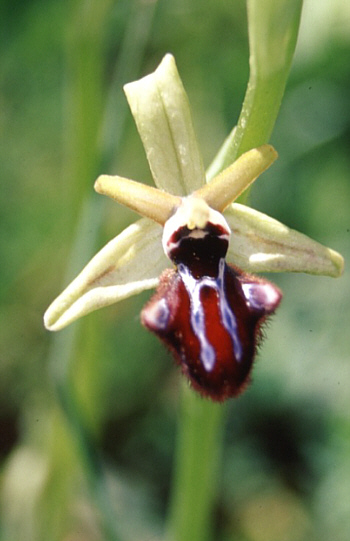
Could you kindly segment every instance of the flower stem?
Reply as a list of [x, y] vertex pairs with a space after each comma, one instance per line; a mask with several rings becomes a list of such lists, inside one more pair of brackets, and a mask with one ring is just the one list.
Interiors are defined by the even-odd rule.
[[209, 535], [211, 523], [211, 510], [217, 487], [218, 465], [220, 460], [224, 406], [210, 402], [191, 390], [185, 381], [182, 388], [182, 402], [180, 414], [180, 418], [174, 487], [174, 494], [170, 511], [170, 532], [169, 541], [175, 540], [188, 541], [200, 540], [204, 541]]
[[[114, 0], [95, 0], [91, 2], [73, 3], [75, 17], [71, 26], [68, 43], [68, 79], [66, 102], [69, 122], [66, 143], [69, 155], [66, 175], [71, 179], [72, 203], [69, 212], [69, 227], [77, 230], [66, 272], [66, 280], [75, 274], [89, 258], [94, 251], [99, 229], [102, 222], [104, 202], [90, 195], [92, 183], [102, 163], [107, 170], [117, 155], [123, 133], [127, 109], [125, 100], [116, 98], [117, 91], [125, 82], [137, 76], [142, 58], [151, 28], [156, 2], [144, 3], [134, 0], [131, 6], [129, 21], [115, 71], [115, 75], [107, 100], [103, 89], [106, 28]], [[118, 530], [114, 505], [106, 482], [105, 469], [96, 451], [90, 413], [79, 392], [79, 379], [86, 368], [86, 357], [78, 375], [75, 367], [78, 363], [77, 344], [87, 329], [85, 322], [77, 322], [74, 327], [54, 336], [49, 360], [57, 397], [67, 420], [78, 457], [85, 474], [100, 522], [100, 528], [106, 541], [118, 541], [121, 537]], [[96, 393], [96, 377], [90, 384], [90, 389]], [[91, 348], [88, 354], [96, 358], [95, 348]], [[51, 466], [59, 470], [59, 463]], [[91, 403], [89, 408], [94, 409], [96, 404]], [[71, 477], [77, 472], [71, 471]]]
[[264, 144], [269, 141], [280, 108], [295, 49], [300, 22], [302, 6], [302, 0], [281, 0], [277, 3], [273, 0], [247, 0], [248, 22], [250, 57], [250, 76], [244, 101], [238, 123], [233, 129], [222, 146], [210, 167], [207, 174], [209, 180], [215, 176], [223, 169], [232, 163], [243, 153], [250, 149]]
[[[247, 0], [250, 55], [250, 76], [245, 98], [237, 127], [232, 131], [207, 172], [208, 181], [231, 163], [245, 151], [268, 142], [276, 120], [290, 69], [299, 27], [302, 4], [302, 0], [265, 0]], [[222, 454], [224, 417], [225, 407], [197, 397], [189, 388], [182, 393], [182, 404], [176, 456], [175, 476], [169, 518], [168, 541], [205, 541], [211, 531], [212, 513], [216, 497], [218, 464]]]

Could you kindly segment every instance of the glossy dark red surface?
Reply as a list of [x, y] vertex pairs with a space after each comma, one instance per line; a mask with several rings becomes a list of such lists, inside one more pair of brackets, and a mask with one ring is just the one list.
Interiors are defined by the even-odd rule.
[[[251, 370], [257, 346], [261, 340], [261, 325], [279, 304], [281, 297], [279, 290], [271, 283], [256, 277], [242, 273], [239, 269], [230, 267], [225, 262], [223, 291], [228, 305], [233, 315], [232, 326], [224, 324], [222, 311], [220, 307], [220, 290], [204, 284], [200, 290], [200, 301], [204, 316], [204, 330], [207, 342], [213, 349], [215, 357], [211, 368], [206, 367], [203, 358], [203, 348], [191, 320], [193, 312], [193, 302], [179, 271], [173, 270], [165, 271], [161, 278], [161, 282], [157, 292], [142, 311], [142, 323], [157, 335], [172, 351], [184, 374], [190, 379], [192, 386], [202, 394], [216, 401], [221, 401], [239, 394], [248, 384]], [[266, 296], [271, 298], [271, 291], [274, 296], [272, 301], [267, 302]]]
[[280, 302], [282, 295], [276, 286], [266, 280], [244, 273], [238, 268], [226, 264], [225, 260], [229, 239], [229, 228], [222, 224], [208, 223], [204, 229], [190, 230], [181, 224], [175, 231], [171, 231], [166, 243], [167, 253], [177, 267], [172, 270], [166, 270], [161, 276], [159, 286], [156, 293], [142, 311], [141, 318], [143, 324], [160, 338], [174, 354], [177, 361], [195, 389], [214, 400], [221, 401], [239, 394], [248, 383], [257, 346], [261, 340], [261, 326], [268, 316], [274, 312]]

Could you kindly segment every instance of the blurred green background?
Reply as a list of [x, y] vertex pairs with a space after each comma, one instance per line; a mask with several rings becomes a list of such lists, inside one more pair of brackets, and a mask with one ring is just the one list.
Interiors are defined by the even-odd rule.
[[[100, 172], [118, 173], [144, 182], [152, 182], [143, 150], [122, 92], [122, 84], [152, 71], [167, 51], [173, 53], [191, 102], [196, 130], [207, 166], [238, 118], [248, 78], [248, 51], [245, 1], [217, 0], [99, 1], [5, 0], [1, 8], [2, 39], [0, 88], [2, 196], [0, 200], [1, 224], [0, 391], [1, 541], [103, 541], [109, 537], [103, 526], [111, 513], [123, 540], [160, 540], [170, 492], [181, 377], [169, 354], [139, 324], [139, 312], [149, 293], [95, 313], [55, 337], [43, 329], [42, 316], [46, 307], [98, 248], [134, 220], [136, 215], [93, 193], [93, 181]], [[284, 290], [284, 300], [269, 329], [254, 370], [253, 383], [244, 395], [229, 404], [219, 493], [215, 511], [215, 539], [219, 541], [346, 541], [350, 535], [350, 301], [348, 270], [340, 280], [292, 274], [271, 277]], [[280, 154], [279, 162], [255, 184], [250, 204], [348, 256], [350, 250], [350, 7], [346, 0], [306, 0], [297, 52], [272, 141]]]

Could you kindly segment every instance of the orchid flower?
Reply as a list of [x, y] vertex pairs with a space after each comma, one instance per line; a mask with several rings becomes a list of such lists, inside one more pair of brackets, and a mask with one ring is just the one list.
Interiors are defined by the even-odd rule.
[[[269, 272], [302, 272], [336, 277], [342, 275], [343, 259], [341, 255], [258, 211], [233, 201], [278, 157], [276, 151], [268, 145], [249, 150], [212, 180], [207, 180], [194, 131], [188, 100], [172, 56], [168, 54], [153, 73], [135, 82], [125, 85], [125, 92], [144, 146], [156, 188], [117, 176], [102, 175], [96, 180], [95, 189], [137, 212], [144, 217], [128, 227], [97, 253], [77, 277], [54, 301], [45, 313], [44, 322], [47, 329], [57, 331], [90, 312], [122, 300], [141, 291], [159, 286], [157, 294], [144, 310], [142, 316], [143, 323], [157, 334], [173, 351], [195, 387], [215, 400], [237, 394], [248, 379], [249, 366], [238, 382], [216, 393], [216, 381], [209, 390], [198, 374], [201, 369], [212, 379], [223, 378], [221, 369], [215, 374], [215, 352], [207, 335], [207, 320], [216, 321], [230, 333], [237, 368], [248, 347], [238, 339], [240, 328], [234, 306], [243, 295], [249, 318], [254, 319], [254, 332], [249, 340], [254, 342], [258, 339], [260, 324], [277, 306], [281, 298], [279, 290], [267, 281], [244, 273]], [[192, 335], [186, 339], [183, 327], [170, 330], [169, 318], [178, 318], [186, 303], [172, 300], [187, 293], [190, 310], [186, 329], [191, 328]], [[213, 272], [209, 269], [208, 245], [202, 246], [209, 239], [227, 243], [216, 259]], [[233, 265], [231, 290], [239, 283], [239, 295], [227, 301], [225, 271]], [[216, 302], [207, 300], [203, 310], [204, 292], [215, 291]], [[192, 250], [183, 244], [183, 238], [202, 248]], [[196, 351], [189, 351], [188, 343], [194, 341], [193, 334], [198, 343]], [[201, 263], [194, 269], [190, 260], [194, 258]], [[184, 285], [183, 292], [179, 291], [179, 275]], [[192, 368], [184, 362], [191, 356]], [[255, 344], [249, 356], [251, 362], [255, 349]], [[216, 354], [220, 345], [215, 345]]]

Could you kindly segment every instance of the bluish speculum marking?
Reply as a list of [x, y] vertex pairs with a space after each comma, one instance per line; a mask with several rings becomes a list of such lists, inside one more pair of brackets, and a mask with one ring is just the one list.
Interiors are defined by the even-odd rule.
[[240, 362], [242, 355], [242, 346], [239, 339], [236, 318], [231, 309], [226, 298], [224, 287], [224, 274], [226, 262], [222, 257], [219, 262], [219, 271], [217, 277], [212, 277], [204, 276], [200, 278], [194, 278], [189, 269], [182, 263], [178, 265], [178, 270], [190, 298], [191, 322], [192, 328], [200, 343], [200, 358], [203, 365], [207, 371], [211, 371], [215, 367], [216, 355], [215, 350], [208, 340], [206, 332], [206, 322], [204, 308], [201, 299], [201, 292], [202, 288], [207, 287], [212, 288], [218, 296], [221, 322], [230, 335], [232, 342], [235, 359]]
[[226, 263], [224, 259], [222, 258], [219, 263], [219, 273], [217, 278], [217, 282], [219, 291], [220, 308], [222, 320], [224, 326], [229, 333], [233, 342], [233, 345], [235, 357], [238, 362], [242, 359], [242, 345], [239, 339], [237, 322], [236, 318], [229, 305], [224, 288], [224, 274]]
[[188, 268], [184, 264], [179, 264], [178, 270], [190, 298], [190, 302], [191, 324], [194, 332], [200, 343], [200, 355], [202, 363], [207, 371], [211, 371], [214, 366], [216, 358], [215, 351], [207, 339], [206, 333], [205, 316], [203, 306], [200, 299], [201, 290], [202, 286], [215, 287], [215, 280], [209, 278], [195, 279], [191, 274]]

